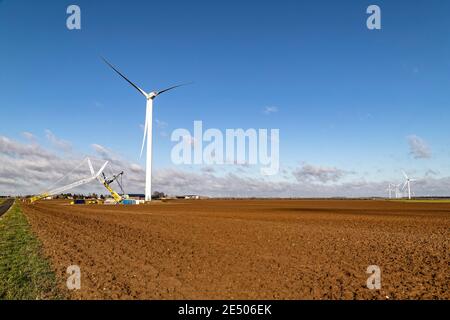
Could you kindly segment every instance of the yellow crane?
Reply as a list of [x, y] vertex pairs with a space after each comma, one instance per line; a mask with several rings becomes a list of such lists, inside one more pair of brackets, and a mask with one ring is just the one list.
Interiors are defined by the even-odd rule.
[[112, 182], [117, 181], [117, 182], [122, 190], [122, 194], [124, 193], [123, 190], [122, 186], [118, 179], [120, 177], [122, 177], [123, 173], [123, 171], [117, 175], [112, 175], [114, 176], [110, 179], [107, 178], [104, 173], [102, 178], [99, 177], [98, 179], [105, 187], [111, 194], [114, 199], [117, 203], [121, 203], [123, 201], [123, 197], [120, 195], [115, 191], [110, 186]]
[[[102, 170], [101, 175], [97, 175], [97, 179], [100, 183], [104, 185], [105, 188], [109, 191], [116, 203], [120, 203], [125, 199], [115, 191], [112, 189], [111, 185], [115, 180], [121, 188], [122, 194], [124, 193], [122, 185], [119, 181], [119, 176], [121, 179], [123, 175], [123, 171], [116, 175], [113, 175], [112, 178], [107, 178], [103, 171]], [[91, 173], [95, 172], [92, 166], [92, 164], [89, 160], [89, 165]]]

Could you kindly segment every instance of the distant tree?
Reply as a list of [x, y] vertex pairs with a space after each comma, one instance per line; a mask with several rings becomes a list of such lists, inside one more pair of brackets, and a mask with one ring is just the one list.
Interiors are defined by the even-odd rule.
[[163, 192], [155, 191], [154, 193], [153, 191], [152, 198], [153, 199], [160, 199], [166, 197], [166, 196]]

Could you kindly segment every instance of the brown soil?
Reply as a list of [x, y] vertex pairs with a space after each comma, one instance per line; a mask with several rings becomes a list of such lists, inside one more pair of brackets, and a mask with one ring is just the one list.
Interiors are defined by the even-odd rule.
[[[63, 202], [49, 201], [23, 207], [35, 231], [43, 243], [45, 252], [50, 258], [63, 286], [67, 277], [66, 268], [73, 264], [81, 266], [81, 290], [70, 292], [73, 299], [403, 299], [450, 299], [450, 265], [449, 251], [450, 235], [450, 203], [410, 203], [383, 201], [267, 200], [198, 200], [194, 201], [177, 201], [136, 206], [69, 205]], [[369, 290], [366, 286], [368, 265], [377, 265], [382, 269], [381, 290]]]

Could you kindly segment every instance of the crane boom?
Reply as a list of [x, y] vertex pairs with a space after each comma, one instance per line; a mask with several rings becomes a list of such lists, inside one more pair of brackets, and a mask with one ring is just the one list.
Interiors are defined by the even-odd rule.
[[[59, 194], [70, 189], [89, 183], [94, 180], [98, 178], [105, 168], [108, 163], [108, 161], [105, 162], [105, 163], [96, 174], [94, 174], [90, 177], [88, 177], [72, 183], [68, 185], [61, 187], [48, 191], [45, 192], [39, 195], [34, 196], [30, 199], [31, 203], [35, 202], [36, 201], [47, 197], [52, 195]], [[89, 159], [88, 160], [89, 165], [90, 163], [90, 169], [92, 166]]]

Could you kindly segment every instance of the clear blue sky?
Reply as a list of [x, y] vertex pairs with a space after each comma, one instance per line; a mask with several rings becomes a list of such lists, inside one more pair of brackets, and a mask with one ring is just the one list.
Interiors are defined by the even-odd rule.
[[[104, 64], [98, 57], [102, 54], [145, 90], [150, 91], [190, 80], [196, 84], [157, 98], [154, 118], [167, 123], [167, 134], [180, 127], [192, 130], [193, 120], [203, 120], [204, 126], [218, 128], [280, 128], [281, 165], [294, 167], [302, 162], [326, 166], [334, 166], [363, 175], [365, 171], [374, 180], [398, 175], [398, 169], [422, 172], [431, 169], [450, 176], [450, 1], [123, 1], [40, 1], [2, 0], [0, 4], [0, 109], [2, 113], [1, 134], [21, 141], [24, 130], [43, 138], [45, 129], [70, 142], [81, 152], [89, 152], [91, 143], [100, 144], [118, 152], [131, 161], [143, 163], [139, 158], [145, 100]], [[172, 142], [155, 128], [155, 168], [169, 166]], [[410, 154], [406, 136], [414, 134], [425, 140], [432, 151], [432, 158], [416, 160]], [[380, 5], [382, 12], [382, 31], [369, 31], [366, 27], [366, 7], [371, 4]], [[79, 32], [66, 29], [66, 7], [74, 3], [81, 7], [82, 28]], [[269, 105], [279, 110], [269, 115], [262, 113]]]

